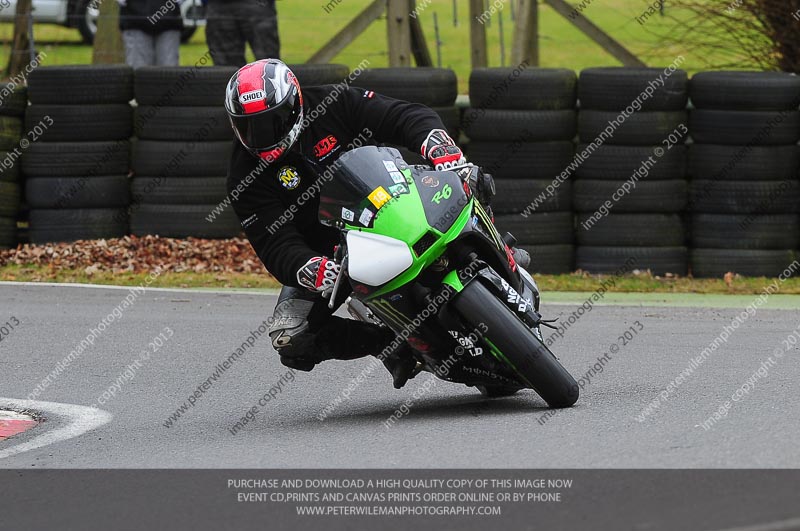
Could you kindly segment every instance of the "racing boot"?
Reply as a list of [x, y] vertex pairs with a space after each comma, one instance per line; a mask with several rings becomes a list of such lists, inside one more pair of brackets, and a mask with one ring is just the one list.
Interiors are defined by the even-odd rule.
[[[381, 361], [392, 376], [393, 386], [397, 389], [402, 388], [410, 378], [415, 376], [416, 362], [407, 343], [401, 342], [398, 336], [392, 331], [385, 327], [381, 327], [384, 335], [381, 350], [373, 354]], [[349, 312], [357, 321], [378, 323], [375, 316], [362, 302], [356, 299], [350, 299], [347, 306]]]
[[416, 375], [417, 360], [411, 354], [410, 347], [405, 344], [396, 351], [380, 358], [384, 365], [391, 375], [393, 380], [393, 387], [400, 390], [407, 382], [411, 378]]
[[284, 286], [281, 292], [269, 331], [269, 335], [274, 349], [279, 353], [282, 365], [303, 371], [311, 371], [316, 364], [329, 359], [351, 360], [379, 352], [388, 342], [384, 343], [385, 333], [376, 325], [330, 315], [326, 300], [306, 290]]
[[287, 361], [299, 370], [310, 371], [316, 364], [326, 360], [350, 360], [372, 355], [380, 359], [392, 377], [394, 388], [401, 389], [414, 374], [417, 363], [411, 354], [409, 346], [404, 344], [392, 352], [390, 346], [396, 337], [394, 332], [370, 323], [332, 317], [337, 321], [326, 326], [315, 335], [313, 349], [308, 349], [305, 357], [286, 360], [281, 356], [282, 363], [287, 366]]

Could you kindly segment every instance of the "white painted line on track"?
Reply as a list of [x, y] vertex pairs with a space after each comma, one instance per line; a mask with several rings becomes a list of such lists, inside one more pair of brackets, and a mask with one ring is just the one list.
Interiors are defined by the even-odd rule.
[[[145, 292], [156, 291], [180, 293], [205, 294], [246, 295], [277, 295], [280, 290], [266, 288], [262, 289], [258, 288], [251, 289], [245, 288], [217, 289], [195, 288], [174, 288], [152, 287], [145, 287]], [[0, 281], [0, 286], [51, 287], [81, 288], [119, 290], [127, 291], [133, 288], [139, 287], [138, 285], [132, 286], [103, 285], [99, 284], [64, 283], [32, 282]]]
[[[618, 293], [628, 298], [611, 301], [607, 300], [594, 305], [600, 307], [670, 308], [704, 308], [727, 309], [743, 308], [752, 300], [749, 295], [727, 295], [723, 294], [711, 295], [715, 297], [729, 298], [725, 303], [719, 302], [724, 299], [715, 299], [707, 301], [697, 301], [698, 294], [678, 294], [688, 296], [683, 300], [670, 300], [666, 299], [650, 300], [637, 298], [638, 293]], [[179, 288], [145, 287], [145, 292], [153, 292], [176, 293], [198, 295], [208, 294], [215, 295], [240, 295], [275, 296], [279, 294], [280, 289], [264, 288], [210, 288]], [[102, 289], [122, 291], [126, 291], [139, 286], [123, 286], [94, 284], [31, 282], [0, 281], [0, 288], [5, 286], [14, 287], [52, 287]], [[582, 305], [587, 297], [578, 297], [573, 300], [555, 299], [548, 298], [548, 293], [572, 293], [570, 292], [544, 292], [542, 304], [549, 307], [577, 307]], [[784, 301], [783, 305], [773, 306], [767, 305], [763, 309], [774, 311], [797, 310], [797, 303]], [[774, 294], [773, 300], [784, 297], [796, 299], [800, 299], [800, 295], [788, 294]]]
[[15, 411], [0, 410], [0, 421], [5, 420], [15, 420], [17, 421], [32, 420], [31, 416], [24, 415]]
[[77, 437], [108, 423], [112, 419], [112, 415], [107, 411], [79, 405], [8, 398], [0, 397], [0, 408], [20, 410], [32, 410], [53, 416], [60, 417], [67, 422], [64, 426], [48, 430], [46, 421], [32, 430], [43, 430], [41, 434], [27, 441], [5, 448], [0, 448], [0, 459], [5, 458]]

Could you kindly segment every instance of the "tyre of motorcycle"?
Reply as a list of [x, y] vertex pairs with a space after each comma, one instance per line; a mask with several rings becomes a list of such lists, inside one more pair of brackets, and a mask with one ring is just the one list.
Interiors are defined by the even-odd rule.
[[453, 301], [453, 308], [470, 327], [482, 329], [487, 348], [501, 361], [509, 366], [523, 385], [534, 390], [553, 408], [562, 408], [572, 406], [579, 398], [579, 388], [574, 379], [529, 327], [487, 288], [476, 278], [465, 287]]

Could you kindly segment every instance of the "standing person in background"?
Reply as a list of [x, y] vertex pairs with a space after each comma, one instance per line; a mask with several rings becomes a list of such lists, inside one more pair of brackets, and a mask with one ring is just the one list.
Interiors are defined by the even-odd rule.
[[179, 52], [182, 23], [178, 0], [118, 0], [120, 7], [119, 25], [125, 50], [126, 63], [135, 69], [141, 66], [177, 66], [179, 62]]
[[245, 58], [245, 44], [249, 43], [256, 59], [279, 58], [280, 48], [275, 0], [208, 0], [206, 16], [207, 20], [206, 35], [209, 50], [215, 65], [243, 67], [247, 62]]

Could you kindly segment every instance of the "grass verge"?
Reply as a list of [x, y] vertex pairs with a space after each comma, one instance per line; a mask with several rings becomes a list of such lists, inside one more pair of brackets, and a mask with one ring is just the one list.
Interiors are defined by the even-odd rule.
[[[625, 293], [682, 293], [746, 295], [759, 293], [773, 280], [765, 278], [733, 277], [726, 280], [718, 279], [666, 278], [644, 275], [629, 275], [613, 279], [607, 275], [591, 275], [582, 273], [559, 275], [535, 275], [537, 281], [543, 292], [593, 292], [605, 284], [608, 292]], [[103, 285], [140, 285], [149, 273], [114, 273], [102, 271], [90, 273], [80, 269], [58, 269], [32, 265], [25, 266], [7, 265], [0, 268], [0, 281], [79, 283], [87, 283]], [[271, 289], [280, 288], [280, 284], [267, 273], [259, 274], [248, 273], [164, 272], [152, 283], [152, 287], [193, 288], [248, 288]], [[800, 294], [800, 278], [791, 278], [782, 283], [780, 294]]]
[[[149, 276], [149, 272], [135, 273], [115, 273], [104, 271], [89, 273], [81, 269], [58, 269], [35, 265], [7, 265], [0, 267], [0, 281], [39, 282], [74, 283], [108, 285], [137, 286]], [[274, 289], [282, 287], [275, 279], [265, 272], [261, 274], [243, 273], [186, 272], [163, 272], [150, 285], [154, 287], [185, 288], [249, 288]]]

